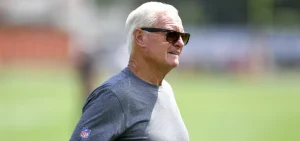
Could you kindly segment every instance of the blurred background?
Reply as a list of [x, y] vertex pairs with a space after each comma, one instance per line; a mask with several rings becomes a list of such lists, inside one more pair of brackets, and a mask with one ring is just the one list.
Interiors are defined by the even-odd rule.
[[[185, 31], [191, 33], [191, 38], [188, 45], [184, 47], [179, 67], [171, 72], [166, 79], [172, 85], [175, 92], [176, 99], [189, 132], [191, 141], [296, 141], [300, 140], [300, 83], [300, 0], [160, 0], [166, 3], [172, 4], [178, 9], [184, 25]], [[68, 140], [80, 116], [82, 105], [89, 92], [99, 85], [107, 78], [115, 74], [127, 65], [128, 55], [125, 40], [124, 24], [128, 14], [147, 0], [28, 0], [24, 1], [14, 0], [0, 0], [0, 123], [0, 132], [1, 140], [14, 141], [59, 141]]]

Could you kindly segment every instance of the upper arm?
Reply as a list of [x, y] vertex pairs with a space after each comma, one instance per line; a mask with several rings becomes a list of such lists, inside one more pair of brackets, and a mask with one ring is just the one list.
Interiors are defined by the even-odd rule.
[[110, 90], [104, 89], [100, 89], [100, 90], [93, 92], [91, 96], [89, 97], [87, 102], [84, 107], [82, 115], [71, 137], [70, 141], [75, 141], [82, 140], [83, 138], [80, 133], [84, 132], [84, 128], [88, 130], [85, 131], [90, 131], [87, 138], [84, 138], [85, 141], [111, 141], [122, 133], [125, 129], [125, 115], [119, 100], [115, 94]]

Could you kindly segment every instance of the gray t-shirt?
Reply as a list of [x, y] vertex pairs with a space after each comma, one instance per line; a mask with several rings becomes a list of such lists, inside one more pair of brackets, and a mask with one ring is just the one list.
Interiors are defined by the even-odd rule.
[[83, 113], [74, 131], [70, 141], [188, 141], [189, 139], [188, 133], [177, 106], [171, 86], [165, 81], [163, 81], [162, 86], [156, 86], [148, 83], [135, 76], [127, 67], [117, 75], [112, 77], [92, 92], [88, 98], [83, 108]]

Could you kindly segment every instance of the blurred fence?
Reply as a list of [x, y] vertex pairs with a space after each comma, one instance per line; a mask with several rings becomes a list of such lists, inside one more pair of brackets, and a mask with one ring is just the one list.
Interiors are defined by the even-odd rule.
[[37, 63], [43, 63], [51, 61], [52, 62], [63, 63], [67, 63], [68, 57], [68, 34], [64, 32], [57, 29], [46, 27], [30, 27], [26, 26], [24, 27], [7, 26], [3, 27], [0, 27], [0, 66], [4, 66], [14, 64], [22, 65], [20, 64], [28, 62]]

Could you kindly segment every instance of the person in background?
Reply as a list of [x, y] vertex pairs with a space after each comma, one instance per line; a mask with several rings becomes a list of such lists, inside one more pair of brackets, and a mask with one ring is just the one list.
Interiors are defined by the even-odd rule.
[[68, 30], [70, 34], [70, 49], [69, 51], [72, 65], [75, 70], [75, 73], [77, 77], [77, 83], [79, 87], [82, 101], [85, 101], [88, 96], [97, 86], [99, 82], [104, 78], [108, 71], [112, 61], [109, 59], [111, 55], [122, 43], [122, 32], [123, 24], [121, 24], [121, 21], [125, 20], [125, 16], [124, 11], [129, 11], [131, 3], [119, 2], [116, 5], [116, 1], [109, 1], [105, 2], [94, 0], [68, 0], [66, 8], [68, 15]]

